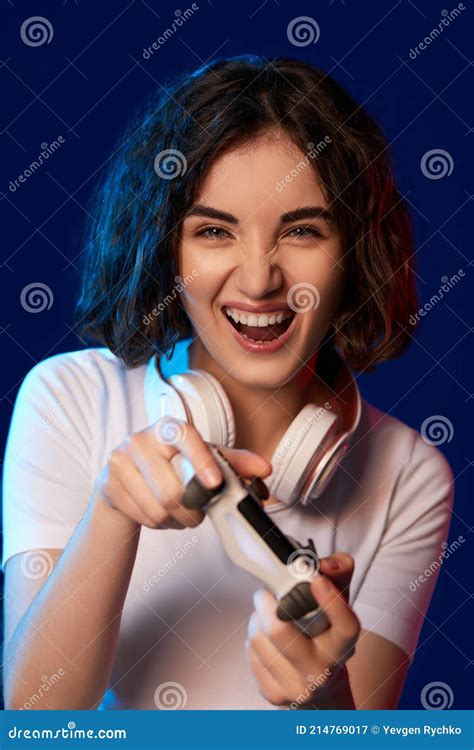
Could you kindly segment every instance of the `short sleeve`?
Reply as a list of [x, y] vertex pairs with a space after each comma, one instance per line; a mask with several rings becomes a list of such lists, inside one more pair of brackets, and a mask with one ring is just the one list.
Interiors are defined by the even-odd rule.
[[3, 541], [2, 570], [10, 556], [32, 549], [51, 548], [64, 548], [86, 509], [93, 485], [90, 457], [93, 434], [93, 402], [84, 369], [79, 366], [74, 354], [84, 354], [80, 352], [53, 356], [39, 363], [29, 371], [21, 385], [16, 398], [6, 446], [3, 476]]
[[454, 482], [450, 466], [439, 449], [426, 443], [416, 432], [410, 459], [402, 468], [395, 486], [391, 504], [380, 546], [372, 560], [352, 607], [360, 619], [362, 628], [377, 633], [398, 645], [409, 657], [412, 662], [424, 621], [443, 561], [449, 553], [446, 543], [449, 530], [454, 494]]

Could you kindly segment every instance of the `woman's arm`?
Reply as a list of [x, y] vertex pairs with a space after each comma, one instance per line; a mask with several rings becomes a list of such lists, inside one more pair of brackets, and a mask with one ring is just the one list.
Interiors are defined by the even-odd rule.
[[[37, 693], [45, 675], [55, 675], [62, 667], [61, 677], [33, 707], [39, 709], [92, 709], [97, 707], [108, 686], [114, 660], [122, 610], [134, 563], [141, 526], [104, 502], [100, 496], [94, 496], [63, 553], [54, 550], [55, 564], [48, 577], [40, 581], [26, 576], [22, 564], [22, 555], [16, 555], [9, 560], [5, 569], [5, 637], [4, 656], [5, 704], [7, 709], [20, 709]], [[48, 562], [53, 562], [53, 556], [46, 558], [47, 550], [41, 550]]]
[[361, 630], [354, 654], [347, 663], [348, 677], [356, 709], [360, 710], [379, 709], [397, 709], [406, 678], [409, 664], [409, 658], [399, 646], [379, 635], [365, 630]]
[[380, 635], [361, 629], [353, 656], [348, 661], [333, 684], [316, 699], [315, 703], [301, 708], [335, 709], [380, 710], [389, 710], [397, 708], [406, 678], [409, 661], [408, 656], [395, 644]]

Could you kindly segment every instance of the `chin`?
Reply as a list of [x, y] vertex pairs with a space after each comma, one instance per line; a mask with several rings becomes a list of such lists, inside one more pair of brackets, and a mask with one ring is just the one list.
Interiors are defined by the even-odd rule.
[[283, 386], [296, 375], [299, 368], [299, 359], [283, 367], [281, 363], [276, 362], [272, 364], [268, 361], [263, 368], [260, 363], [250, 364], [248, 358], [224, 368], [234, 380], [249, 387], [275, 389]]

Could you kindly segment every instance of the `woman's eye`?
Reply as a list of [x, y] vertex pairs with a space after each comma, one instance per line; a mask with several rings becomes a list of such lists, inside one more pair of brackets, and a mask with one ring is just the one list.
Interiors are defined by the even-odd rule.
[[320, 230], [313, 226], [298, 226], [291, 230], [286, 236], [293, 236], [298, 238], [315, 237], [321, 238], [324, 236]]
[[226, 236], [230, 236], [228, 232], [224, 229], [220, 227], [212, 226], [214, 227], [208, 227], [198, 232], [196, 236], [200, 236], [212, 239], [221, 239]]
[[[311, 238], [323, 238], [324, 236], [320, 230], [313, 226], [298, 226], [293, 229], [285, 236], [294, 237], [298, 239]], [[227, 230], [221, 227], [215, 226], [207, 227], [197, 232], [196, 236], [208, 238], [212, 240], [224, 239], [231, 236]]]

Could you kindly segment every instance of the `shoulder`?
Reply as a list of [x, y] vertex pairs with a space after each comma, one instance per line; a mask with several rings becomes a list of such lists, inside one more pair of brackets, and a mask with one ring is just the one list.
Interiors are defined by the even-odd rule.
[[364, 400], [363, 409], [365, 416], [363, 428], [371, 450], [376, 456], [382, 457], [386, 454], [390, 455], [392, 459], [409, 470], [419, 472], [421, 477], [434, 472], [440, 478], [452, 480], [452, 472], [449, 464], [442, 452], [437, 446], [451, 438], [452, 425], [446, 418], [438, 416], [429, 417], [420, 426], [419, 430], [411, 427], [397, 418], [378, 409]]
[[423, 515], [431, 508], [438, 507], [440, 513], [449, 514], [454, 495], [454, 479], [450, 464], [438, 446], [448, 439], [452, 428], [451, 422], [443, 417], [435, 416], [429, 418], [422, 423], [419, 430], [409, 426], [397, 418], [380, 410], [364, 401], [362, 433], [368, 455], [373, 463], [381, 473], [387, 488], [391, 487], [392, 506], [399, 513], [404, 507], [408, 513]]
[[46, 380], [65, 381], [69, 378], [91, 378], [97, 372], [107, 373], [124, 367], [118, 358], [105, 348], [85, 348], [87, 349], [66, 352], [53, 355], [41, 360], [28, 371], [25, 380], [40, 382]]
[[[67, 450], [71, 461], [81, 458], [83, 466], [91, 462], [98, 471], [102, 464], [105, 453], [137, 428], [136, 423], [141, 417], [141, 400], [136, 395], [142, 393], [145, 365], [137, 368], [130, 368], [106, 348], [89, 348], [54, 355], [39, 362], [29, 370], [23, 379], [15, 399], [8, 435], [6, 454], [18, 464], [18, 458], [32, 463], [33, 452], [35, 465], [40, 454], [46, 464], [46, 453], [50, 463], [56, 465]], [[9, 461], [8, 467], [12, 470], [13, 462]], [[42, 440], [34, 440], [39, 434]]]
[[42, 431], [45, 423], [64, 429], [69, 425], [82, 434], [92, 436], [99, 425], [115, 424], [118, 414], [123, 421], [132, 404], [137, 400], [136, 396], [143, 390], [143, 382], [146, 365], [136, 368], [129, 368], [106, 348], [88, 348], [82, 350], [66, 352], [51, 356], [39, 362], [27, 372], [21, 383], [15, 399], [11, 428], [12, 433], [23, 432], [36, 424], [41, 425]]
[[89, 348], [57, 354], [46, 358], [38, 363], [28, 371], [21, 384], [21, 391], [32, 395], [46, 392], [53, 396], [68, 395], [73, 399], [84, 398], [86, 402], [93, 400], [95, 396], [119, 389], [124, 387], [133, 375], [143, 375], [142, 368], [128, 368], [119, 358], [106, 348]]

